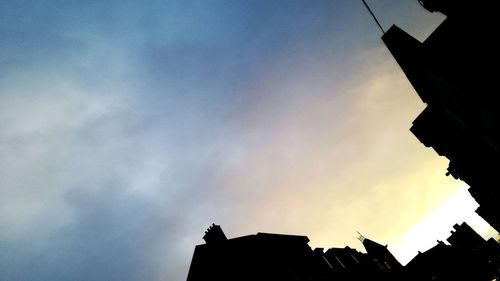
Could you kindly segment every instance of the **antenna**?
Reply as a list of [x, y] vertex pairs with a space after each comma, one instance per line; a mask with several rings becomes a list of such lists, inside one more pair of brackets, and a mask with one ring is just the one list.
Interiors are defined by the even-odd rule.
[[378, 26], [381, 29], [382, 33], [386, 34], [385, 33], [385, 32], [383, 28], [373, 12], [372, 11], [368, 4], [367, 4], [365, 0], [362, 0], [363, 3], [370, 13]]
[[359, 235], [358, 240], [362, 242], [363, 243], [365, 239], [365, 238], [358, 230], [357, 232]]

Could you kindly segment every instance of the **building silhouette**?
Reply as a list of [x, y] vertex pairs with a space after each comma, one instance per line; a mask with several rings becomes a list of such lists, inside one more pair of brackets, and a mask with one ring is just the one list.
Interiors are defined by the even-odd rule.
[[435, 0], [419, 0], [421, 4], [431, 12], [442, 12], [447, 18], [424, 42], [420, 42], [396, 26], [392, 26], [382, 37], [384, 42], [404, 72], [419, 96], [427, 106], [424, 110], [414, 121], [410, 130], [426, 147], [431, 147], [440, 155], [450, 159], [447, 174], [464, 181], [470, 186], [469, 191], [480, 207], [475, 211], [498, 231], [500, 228], [498, 175], [500, 171], [500, 98], [497, 79], [500, 46], [496, 38], [499, 31], [499, 21], [494, 13], [496, 6], [495, 1]]
[[469, 226], [465, 222], [460, 225], [455, 225], [451, 235], [447, 240], [449, 244], [439, 241], [435, 246], [423, 253], [419, 252], [405, 267], [405, 272], [406, 280], [424, 281], [439, 280], [497, 280], [500, 276], [500, 244], [492, 238], [486, 241]]
[[212, 280], [332, 280], [397, 280], [402, 272], [403, 267], [386, 247], [366, 238], [360, 239], [366, 250], [365, 254], [349, 247], [328, 249], [325, 253], [322, 248], [311, 249], [308, 244], [309, 240], [306, 236], [260, 233], [231, 239], [227, 239], [220, 226], [212, 225], [205, 233], [204, 239], [206, 243], [196, 246], [188, 275], [187, 281]]
[[260, 233], [231, 239], [227, 239], [220, 226], [214, 224], [204, 233], [205, 244], [196, 246], [188, 275], [187, 281], [217, 280], [260, 280], [267, 281], [276, 280], [345, 281], [378, 280], [388, 281], [397, 280], [422, 281], [462, 280], [489, 281], [500, 278], [500, 244], [493, 239], [486, 241], [465, 223], [455, 225], [451, 235], [447, 240], [449, 244], [439, 241], [436, 246], [424, 252], [419, 252], [406, 266], [402, 266], [387, 247], [367, 238], [359, 237], [367, 253], [361, 252], [347, 246], [343, 248], [330, 248], [326, 252], [321, 248], [311, 249], [308, 244], [309, 240], [306, 236]]

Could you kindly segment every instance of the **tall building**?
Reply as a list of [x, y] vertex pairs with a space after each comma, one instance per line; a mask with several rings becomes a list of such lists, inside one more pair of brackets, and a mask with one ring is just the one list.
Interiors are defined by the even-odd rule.
[[498, 84], [498, 74], [500, 42], [496, 38], [500, 30], [498, 18], [496, 14], [496, 1], [434, 0], [419, 0], [421, 4], [431, 12], [440, 12], [447, 16], [441, 24], [424, 42], [420, 42], [396, 26], [392, 26], [382, 37], [384, 42], [427, 107], [415, 120], [410, 130], [425, 146], [431, 147], [440, 155], [451, 160], [446, 174], [462, 180], [470, 186], [469, 191], [480, 206], [476, 211], [481, 216], [496, 230], [500, 230], [499, 202], [500, 144], [500, 96]]

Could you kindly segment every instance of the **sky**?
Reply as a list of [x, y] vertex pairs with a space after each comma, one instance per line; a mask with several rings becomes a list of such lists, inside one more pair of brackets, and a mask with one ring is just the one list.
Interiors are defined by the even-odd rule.
[[[220, 224], [229, 238], [261, 232], [308, 235], [311, 247], [353, 247], [363, 250], [355, 232], [386, 245], [403, 263], [447, 237], [454, 224], [466, 221], [483, 234], [491, 234], [484, 221], [474, 214], [476, 206], [464, 183], [445, 176], [448, 161], [425, 147], [407, 130], [424, 106], [381, 41], [381, 33], [360, 1], [349, 0], [149, 1], [33, 1], [0, 1], [0, 190], [0, 280], [185, 280], [195, 245], [204, 243], [201, 236], [211, 223]], [[444, 18], [424, 11], [416, 1], [369, 0], [385, 29], [395, 23], [422, 41]]]

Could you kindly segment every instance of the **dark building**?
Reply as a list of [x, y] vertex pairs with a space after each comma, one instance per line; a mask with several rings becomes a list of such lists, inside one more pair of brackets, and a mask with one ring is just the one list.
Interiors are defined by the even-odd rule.
[[398, 280], [402, 273], [403, 267], [386, 247], [362, 236], [359, 238], [367, 253], [363, 253], [349, 247], [341, 248], [332, 248], [326, 251], [323, 256], [328, 262], [331, 268], [330, 276], [332, 280]]
[[437, 245], [423, 253], [419, 252], [417, 256], [408, 263], [405, 268], [406, 280], [424, 281], [439, 280], [465, 280], [486, 281], [497, 280], [500, 276], [500, 245], [493, 239], [486, 241], [469, 226], [465, 222], [460, 225], [456, 224], [451, 236], [446, 240], [451, 244], [447, 245], [439, 240]]
[[204, 238], [207, 244], [196, 246], [188, 275], [187, 281], [210, 280], [326, 280], [323, 275], [327, 272], [328, 265], [325, 261], [321, 262], [308, 245], [309, 240], [306, 236], [285, 235], [261, 233], [231, 239], [227, 239], [219, 226], [214, 225], [206, 231]]
[[425, 146], [431, 147], [440, 155], [450, 160], [447, 174], [464, 181], [470, 186], [469, 192], [481, 206], [475, 211], [493, 226], [496, 230], [500, 230], [498, 174], [500, 174], [500, 97], [498, 83], [498, 73], [500, 44], [497, 38], [500, 30], [497, 14], [497, 1], [433, 0], [419, 0], [421, 4], [431, 12], [440, 12], [446, 15], [446, 19], [424, 42], [420, 42], [396, 26], [392, 26], [382, 37], [386, 45], [427, 107], [415, 120], [410, 130]]
[[455, 225], [451, 235], [447, 240], [449, 244], [439, 241], [437, 245], [424, 252], [419, 252], [406, 266], [402, 266], [386, 247], [362, 236], [360, 240], [365, 248], [366, 254], [349, 247], [328, 249], [325, 253], [322, 248], [311, 249], [308, 244], [309, 240], [306, 236], [261, 233], [231, 239], [227, 239], [220, 226], [212, 225], [206, 232], [204, 237], [206, 244], [196, 246], [188, 275], [187, 281], [215, 280], [271, 280], [350, 281], [373, 280], [394, 281], [398, 280], [419, 281], [439, 281], [458, 280], [491, 281], [500, 279], [500, 244], [493, 239], [486, 241], [465, 223]]
[[394, 281], [398, 280], [421, 281], [465, 280], [484, 281], [498, 280], [500, 276], [500, 244], [493, 239], [486, 241], [466, 224], [455, 225], [451, 235], [447, 240], [449, 244], [439, 241], [437, 245], [425, 252], [420, 252], [405, 266], [401, 265], [385, 246], [361, 236], [360, 240], [365, 248], [366, 254], [349, 247], [328, 249], [325, 253], [322, 248], [311, 249], [308, 244], [309, 240], [306, 236], [261, 233], [231, 239], [227, 239], [220, 226], [212, 225], [206, 232], [204, 237], [206, 244], [196, 246], [188, 275], [187, 281], [215, 280], [269, 280], [352, 281], [371, 280]]
[[311, 249], [308, 244], [309, 239], [305, 236], [260, 233], [231, 239], [227, 239], [219, 226], [213, 224], [206, 232], [204, 237], [206, 244], [196, 246], [188, 275], [187, 281], [214, 280], [316, 280], [398, 280], [403, 268], [386, 247], [369, 239], [361, 238], [367, 253], [362, 253], [349, 247], [341, 248], [332, 248], [324, 252], [322, 248]]

